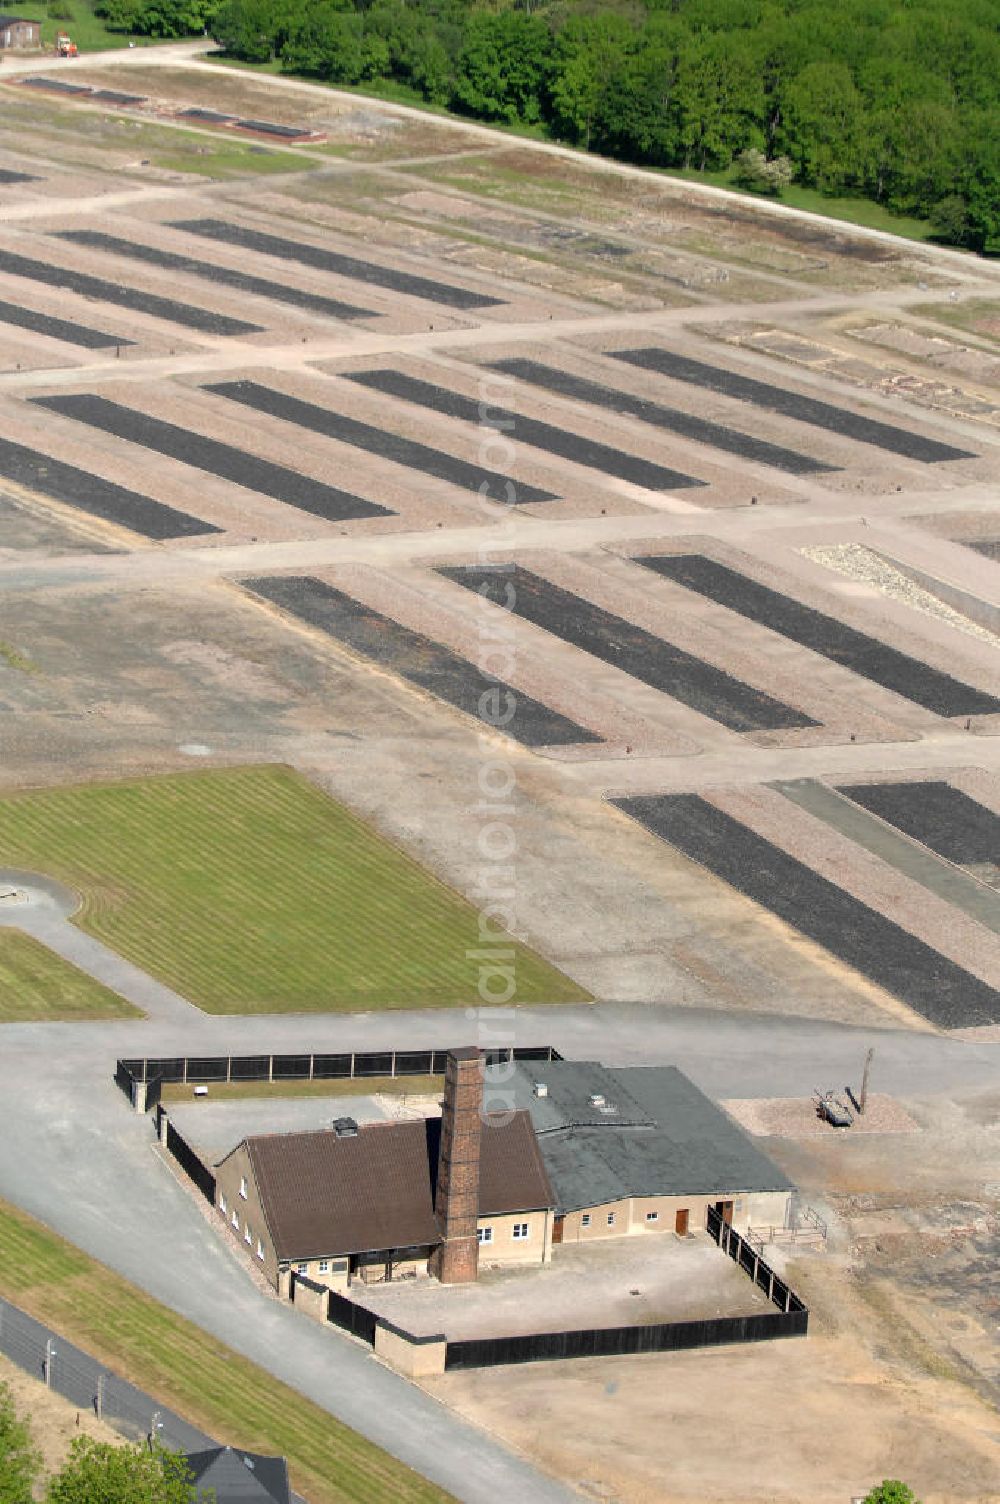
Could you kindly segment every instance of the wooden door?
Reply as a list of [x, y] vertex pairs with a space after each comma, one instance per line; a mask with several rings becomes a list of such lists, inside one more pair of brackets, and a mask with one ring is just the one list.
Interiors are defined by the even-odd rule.
[[555, 1216], [553, 1221], [552, 1236], [552, 1245], [561, 1244], [563, 1240], [563, 1234], [564, 1216]]
[[689, 1208], [681, 1208], [676, 1211], [675, 1220], [675, 1231], [678, 1236], [685, 1237], [688, 1235], [689, 1225]]
[[733, 1211], [734, 1205], [732, 1200], [720, 1201], [716, 1203], [716, 1209], [722, 1217], [723, 1222], [727, 1225], [731, 1225], [733, 1218]]

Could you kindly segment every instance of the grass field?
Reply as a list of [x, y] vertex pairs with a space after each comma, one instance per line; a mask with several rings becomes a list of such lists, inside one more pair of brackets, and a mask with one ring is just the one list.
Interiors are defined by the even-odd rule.
[[[466, 953], [481, 947], [477, 910], [359, 818], [287, 768], [258, 766], [15, 794], [0, 801], [0, 865], [45, 873], [79, 891], [83, 901], [76, 923], [207, 1011], [216, 1013], [305, 1012], [478, 1004], [478, 965]], [[527, 948], [512, 941], [518, 1004], [586, 1000], [589, 994]]]
[[196, 1101], [228, 1101], [240, 1099], [325, 1098], [387, 1094], [397, 1096], [417, 1095], [424, 1096], [441, 1094], [444, 1086], [444, 1076], [411, 1076], [357, 1078], [317, 1081], [254, 1082], [210, 1083], [207, 1097], [194, 1098], [192, 1084], [168, 1083], [162, 1087], [161, 1099], [164, 1104], [189, 1103]]
[[442, 1504], [451, 1497], [307, 1400], [16, 1209], [0, 1201], [0, 1293], [51, 1326], [219, 1440], [252, 1451], [284, 1454], [289, 1460], [293, 1484], [313, 1504]]
[[43, 47], [53, 48], [57, 32], [66, 32], [77, 45], [81, 56], [94, 51], [127, 47], [130, 41], [139, 46], [154, 45], [151, 38], [131, 38], [127, 33], [110, 31], [102, 19], [96, 16], [88, 0], [69, 0], [70, 18], [58, 20], [48, 16], [46, 4], [36, 5], [29, 3], [17, 3], [11, 6], [4, 6], [3, 14], [42, 20], [41, 32]]
[[31, 1021], [63, 1021], [144, 1016], [126, 1001], [72, 966], [27, 934], [5, 926], [0, 929], [0, 1023]]

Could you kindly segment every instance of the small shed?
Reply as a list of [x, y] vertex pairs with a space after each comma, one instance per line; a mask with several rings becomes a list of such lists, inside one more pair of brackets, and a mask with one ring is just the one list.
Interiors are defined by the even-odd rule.
[[192, 1485], [196, 1500], [211, 1498], [214, 1504], [291, 1504], [287, 1465], [284, 1458], [250, 1453], [225, 1446], [188, 1454], [186, 1460], [192, 1472]]
[[20, 50], [37, 49], [41, 47], [41, 21], [0, 14], [0, 49], [11, 50], [16, 49]]

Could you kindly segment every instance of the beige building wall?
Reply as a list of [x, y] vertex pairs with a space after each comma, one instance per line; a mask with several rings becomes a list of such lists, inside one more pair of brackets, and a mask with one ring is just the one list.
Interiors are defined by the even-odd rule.
[[262, 1271], [270, 1284], [278, 1289], [278, 1264], [246, 1150], [241, 1145], [216, 1168], [216, 1215], [224, 1222], [229, 1233], [252, 1263]]
[[693, 1233], [705, 1231], [708, 1208], [719, 1202], [733, 1202], [732, 1225], [743, 1231], [749, 1225], [786, 1226], [791, 1192], [783, 1191], [766, 1193], [671, 1196], [626, 1199], [568, 1213], [563, 1220], [563, 1243], [570, 1243], [640, 1234], [677, 1232], [677, 1212], [687, 1211], [688, 1231]]
[[[477, 1223], [480, 1234], [488, 1228], [491, 1233], [490, 1241], [480, 1240], [479, 1253], [480, 1265], [497, 1264], [540, 1264], [547, 1261], [551, 1251], [551, 1210], [537, 1211], [490, 1217], [480, 1216]], [[515, 1227], [527, 1227], [527, 1236], [514, 1238]]]

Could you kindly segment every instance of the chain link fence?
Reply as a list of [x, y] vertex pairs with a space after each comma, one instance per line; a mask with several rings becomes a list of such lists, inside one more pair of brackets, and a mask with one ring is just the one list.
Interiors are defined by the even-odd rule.
[[104, 1367], [93, 1357], [0, 1297], [0, 1351], [15, 1364], [67, 1399], [71, 1404], [98, 1417], [129, 1440], [155, 1440], [171, 1450], [186, 1452], [205, 1450], [219, 1444], [152, 1397]]
[[[106, 1368], [99, 1361], [0, 1296], [0, 1352], [19, 1367], [48, 1386], [82, 1411], [87, 1410], [130, 1441], [156, 1442], [171, 1451], [187, 1453], [209, 1450], [220, 1443], [198, 1430], [164, 1404]], [[292, 1491], [290, 1504], [308, 1504], [301, 1496]]]

